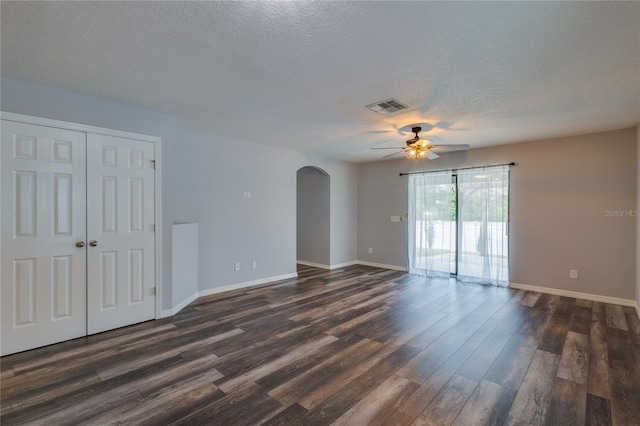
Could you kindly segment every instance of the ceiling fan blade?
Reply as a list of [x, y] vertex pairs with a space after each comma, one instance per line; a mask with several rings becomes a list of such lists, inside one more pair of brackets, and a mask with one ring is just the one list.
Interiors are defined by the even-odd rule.
[[469, 149], [470, 145], [466, 144], [452, 144], [448, 145], [433, 145], [432, 148], [433, 149], [440, 151], [451, 151], [464, 150]]
[[427, 158], [431, 160], [433, 160], [439, 158], [440, 156], [434, 152], [430, 150], [429, 150], [426, 155]]
[[382, 157], [382, 158], [386, 158], [391, 157], [398, 154], [403, 153], [403, 151], [399, 151]]
[[373, 147], [372, 150], [378, 150], [393, 149], [400, 150], [404, 149], [404, 147]]

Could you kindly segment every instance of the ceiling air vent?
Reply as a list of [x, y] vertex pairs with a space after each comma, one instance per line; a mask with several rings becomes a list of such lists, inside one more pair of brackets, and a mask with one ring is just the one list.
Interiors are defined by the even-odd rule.
[[365, 106], [369, 109], [380, 114], [385, 115], [399, 111], [408, 108], [408, 106], [401, 103], [397, 100], [393, 98], [378, 102]]

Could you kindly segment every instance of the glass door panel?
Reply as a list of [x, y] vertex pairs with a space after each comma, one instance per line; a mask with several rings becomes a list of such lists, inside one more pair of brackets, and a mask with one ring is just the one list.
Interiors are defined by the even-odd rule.
[[458, 172], [458, 193], [459, 197], [458, 238], [459, 255], [458, 260], [458, 278], [463, 280], [496, 284], [508, 281], [508, 175], [509, 171], [497, 168], [482, 170], [466, 170]]
[[456, 223], [455, 185], [452, 181], [451, 173], [443, 174], [431, 173], [410, 178], [413, 202], [410, 206], [410, 217], [415, 218], [411, 223], [410, 238], [410, 259], [410, 269], [417, 273], [425, 274], [428, 270], [430, 276], [449, 276], [451, 272], [455, 272], [456, 254]]

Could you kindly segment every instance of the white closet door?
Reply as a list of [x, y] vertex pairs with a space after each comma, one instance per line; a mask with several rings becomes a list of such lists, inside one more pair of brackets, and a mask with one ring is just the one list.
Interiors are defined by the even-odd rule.
[[89, 274], [87, 291], [88, 315], [88, 333], [92, 334], [154, 318], [155, 303], [154, 286], [154, 239], [155, 235], [154, 214], [154, 143], [100, 135], [87, 134], [87, 194], [88, 266]]
[[84, 244], [86, 228], [85, 200], [86, 192], [86, 158], [84, 133], [2, 120], [1, 145], [1, 262], [1, 354], [4, 355], [86, 335], [86, 249], [78, 246]]

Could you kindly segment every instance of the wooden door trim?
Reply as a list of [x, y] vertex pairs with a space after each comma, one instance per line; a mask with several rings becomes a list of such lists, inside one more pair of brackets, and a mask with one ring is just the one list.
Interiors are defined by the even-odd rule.
[[162, 266], [162, 242], [163, 238], [161, 175], [161, 167], [162, 163], [161, 152], [161, 138], [159, 137], [111, 129], [88, 125], [20, 114], [2, 111], [0, 111], [0, 119], [4, 120], [37, 125], [81, 132], [104, 135], [149, 142], [154, 143], [155, 164], [154, 183], [154, 199], [155, 233], [155, 251], [154, 255], [155, 267], [155, 286], [156, 290], [155, 305], [155, 318], [159, 320], [162, 316], [163, 295]]

